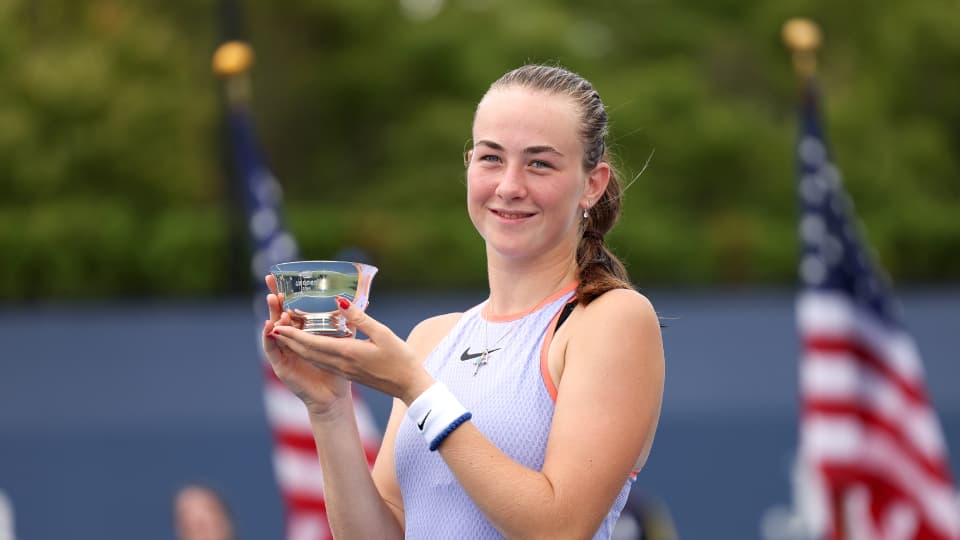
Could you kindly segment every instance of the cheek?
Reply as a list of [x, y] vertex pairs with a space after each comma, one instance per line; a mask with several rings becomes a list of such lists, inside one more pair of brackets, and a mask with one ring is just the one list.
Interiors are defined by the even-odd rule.
[[483, 210], [483, 206], [488, 198], [484, 188], [483, 182], [479, 181], [479, 176], [472, 174], [468, 171], [466, 183], [467, 187], [466, 199], [468, 214], [476, 226], [477, 219]]
[[467, 194], [468, 204], [483, 204], [489, 198], [493, 191], [492, 183], [489, 180], [489, 175], [485, 175], [473, 169], [468, 169], [466, 178], [467, 188]]
[[543, 205], [562, 211], [568, 211], [573, 212], [575, 207], [579, 206], [579, 202], [580, 194], [574, 189], [559, 183], [553, 183], [540, 190], [538, 194], [540, 200]]

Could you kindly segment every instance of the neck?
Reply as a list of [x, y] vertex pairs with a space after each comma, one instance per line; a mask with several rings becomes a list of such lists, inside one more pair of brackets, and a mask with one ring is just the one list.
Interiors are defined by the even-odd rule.
[[546, 258], [533, 261], [505, 260], [488, 251], [488, 273], [490, 296], [486, 311], [487, 316], [505, 315], [525, 312], [535, 307], [548, 297], [576, 279], [577, 271], [575, 259], [571, 257]]

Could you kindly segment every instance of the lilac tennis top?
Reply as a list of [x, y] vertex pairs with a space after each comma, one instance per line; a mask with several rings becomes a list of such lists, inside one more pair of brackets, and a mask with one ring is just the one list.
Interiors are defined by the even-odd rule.
[[[481, 315], [483, 303], [467, 311], [431, 353], [425, 364], [426, 371], [444, 383], [473, 416], [471, 422], [497, 447], [515, 461], [533, 470], [541, 470], [551, 426], [556, 390], [547, 369], [546, 351], [552, 336], [556, 319], [564, 305], [572, 298], [575, 284], [570, 284], [527, 314], [484, 321]], [[438, 452], [431, 452], [413, 422], [405, 417], [399, 429], [395, 445], [395, 465], [404, 505], [406, 539], [491, 539], [502, 538], [461, 487]], [[625, 504], [633, 479], [627, 480], [593, 539], [608, 539]], [[476, 367], [484, 347], [489, 349], [487, 363]]]

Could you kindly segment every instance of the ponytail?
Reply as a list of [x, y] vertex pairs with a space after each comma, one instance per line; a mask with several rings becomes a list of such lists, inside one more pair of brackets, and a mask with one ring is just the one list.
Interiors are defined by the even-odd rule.
[[[576, 292], [579, 303], [586, 305], [609, 290], [616, 289], [632, 289], [625, 266], [605, 244], [604, 239], [606, 234], [615, 224], [619, 218], [621, 209], [621, 188], [615, 171], [611, 164], [611, 176], [606, 190], [596, 204], [587, 211], [587, 216], [584, 220], [583, 229], [577, 250], [576, 258], [579, 283]], [[603, 160], [607, 158], [606, 151]]]

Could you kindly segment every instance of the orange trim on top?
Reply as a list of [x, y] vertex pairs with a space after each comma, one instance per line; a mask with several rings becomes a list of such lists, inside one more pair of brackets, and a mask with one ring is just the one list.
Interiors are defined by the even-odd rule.
[[543, 384], [555, 405], [557, 400], [558, 392], [555, 382], [550, 374], [548, 360], [549, 346], [552, 342], [556, 328], [556, 324], [560, 316], [567, 304], [564, 303], [550, 321], [541, 346], [540, 363], [540, 368]]
[[542, 301], [532, 308], [526, 311], [517, 313], [502, 315], [494, 315], [484, 314], [481, 310], [481, 318], [491, 322], [510, 322], [521, 318], [532, 313], [572, 291], [576, 289], [580, 281], [573, 281], [565, 286]]

